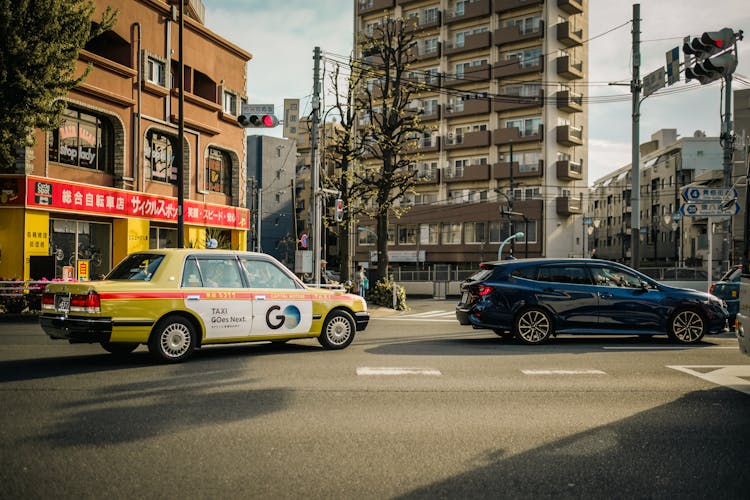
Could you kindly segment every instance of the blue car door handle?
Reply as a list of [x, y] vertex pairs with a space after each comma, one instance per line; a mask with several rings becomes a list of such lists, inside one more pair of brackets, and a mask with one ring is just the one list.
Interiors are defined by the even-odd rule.
[[598, 294], [600, 298], [608, 299], [613, 297], [613, 295], [612, 293], [604, 292], [599, 292]]

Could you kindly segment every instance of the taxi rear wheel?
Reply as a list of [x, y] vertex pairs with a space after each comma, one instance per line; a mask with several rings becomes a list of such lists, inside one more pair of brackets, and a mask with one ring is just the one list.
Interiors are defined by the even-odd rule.
[[125, 355], [129, 354], [135, 350], [139, 345], [138, 343], [114, 343], [105, 341], [100, 343], [103, 349], [112, 354], [117, 355]]
[[330, 313], [324, 322], [321, 334], [318, 338], [319, 343], [326, 349], [333, 350], [346, 348], [353, 340], [355, 333], [355, 324], [351, 315], [341, 310], [337, 310]]
[[182, 317], [176, 316], [169, 316], [160, 321], [154, 329], [149, 340], [149, 352], [160, 361], [175, 363], [186, 359], [193, 353], [196, 343], [196, 332], [194, 327], [190, 321]]

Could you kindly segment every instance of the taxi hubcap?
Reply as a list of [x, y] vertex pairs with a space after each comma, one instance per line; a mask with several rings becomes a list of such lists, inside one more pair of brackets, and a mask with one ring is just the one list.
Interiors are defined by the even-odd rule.
[[183, 354], [188, 350], [190, 343], [190, 333], [184, 324], [175, 323], [168, 326], [163, 332], [161, 338], [162, 349], [167, 356], [174, 357], [178, 357]]
[[340, 344], [346, 341], [350, 334], [350, 324], [344, 317], [336, 317], [329, 322], [327, 330], [327, 336], [332, 343]]

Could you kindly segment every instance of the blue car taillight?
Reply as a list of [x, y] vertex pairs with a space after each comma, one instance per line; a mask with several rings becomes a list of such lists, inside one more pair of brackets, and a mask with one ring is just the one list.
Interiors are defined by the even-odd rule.
[[479, 285], [477, 290], [479, 290], [477, 292], [479, 296], [484, 296], [488, 295], [494, 290], [493, 287], [485, 285]]

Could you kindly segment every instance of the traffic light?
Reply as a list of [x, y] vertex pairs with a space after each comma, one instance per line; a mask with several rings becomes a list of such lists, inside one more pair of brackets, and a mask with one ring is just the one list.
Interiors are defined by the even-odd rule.
[[730, 75], [735, 71], [737, 64], [736, 54], [732, 49], [737, 39], [742, 39], [742, 30], [736, 33], [730, 28], [725, 28], [714, 32], [704, 32], [701, 36], [685, 42], [683, 46], [683, 51], [686, 56], [686, 66], [685, 73], [686, 81], [696, 79], [702, 84], [708, 84], [722, 77]]
[[344, 207], [343, 200], [341, 199], [336, 199], [335, 204], [335, 208], [334, 217], [336, 222], [342, 222], [343, 218], [343, 213]]
[[243, 113], [238, 116], [238, 121], [240, 125], [246, 128], [272, 128], [278, 126], [278, 120], [276, 116], [271, 114], [249, 114]]

